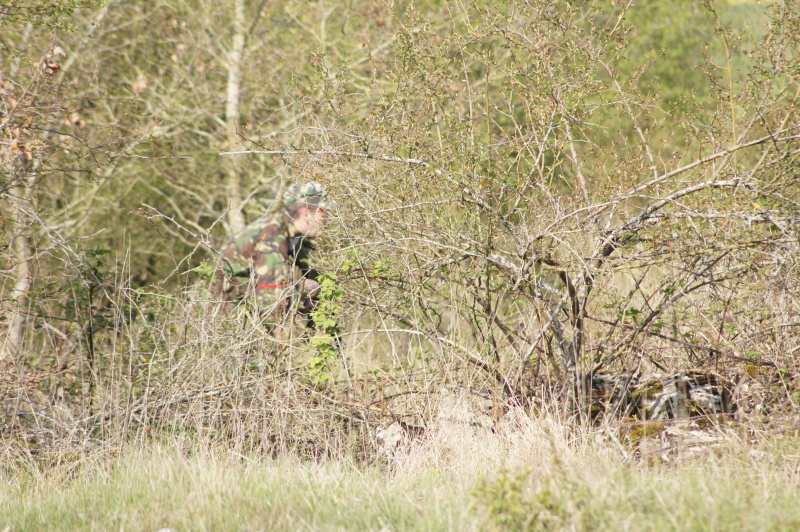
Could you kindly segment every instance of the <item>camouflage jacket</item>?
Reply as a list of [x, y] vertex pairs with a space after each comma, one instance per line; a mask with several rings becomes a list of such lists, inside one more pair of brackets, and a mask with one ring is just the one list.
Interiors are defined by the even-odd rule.
[[284, 212], [273, 216], [265, 221], [259, 221], [248, 226], [221, 250], [221, 255], [215, 275], [216, 282], [211, 288], [211, 293], [227, 301], [235, 301], [243, 299], [247, 295], [253, 295], [261, 304], [274, 304], [293, 296], [299, 292], [303, 279], [307, 278], [315, 279], [318, 273], [311, 268], [311, 258], [314, 248], [312, 240], [304, 237], [295, 229], [288, 214]]

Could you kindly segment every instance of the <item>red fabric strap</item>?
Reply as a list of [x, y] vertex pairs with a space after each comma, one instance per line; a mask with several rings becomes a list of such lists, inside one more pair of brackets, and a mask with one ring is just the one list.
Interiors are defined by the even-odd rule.
[[289, 285], [285, 284], [287, 283], [279, 283], [277, 284], [259, 284], [257, 285], [257, 289], [263, 290], [268, 289], [272, 289], [283, 288]]

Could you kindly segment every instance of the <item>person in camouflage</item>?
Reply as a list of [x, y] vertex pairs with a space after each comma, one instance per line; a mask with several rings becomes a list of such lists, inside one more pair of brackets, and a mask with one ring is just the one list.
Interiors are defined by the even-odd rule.
[[249, 300], [255, 303], [262, 314], [268, 314], [278, 319], [291, 306], [295, 306], [301, 311], [309, 312], [313, 307], [313, 301], [319, 290], [316, 270], [311, 267], [311, 256], [314, 250], [314, 241], [326, 223], [326, 212], [333, 204], [325, 198], [325, 191], [321, 184], [314, 182], [292, 185], [283, 196], [283, 209], [268, 219], [258, 221], [248, 226], [221, 250], [221, 256], [210, 291], [213, 296], [229, 303], [238, 303]]

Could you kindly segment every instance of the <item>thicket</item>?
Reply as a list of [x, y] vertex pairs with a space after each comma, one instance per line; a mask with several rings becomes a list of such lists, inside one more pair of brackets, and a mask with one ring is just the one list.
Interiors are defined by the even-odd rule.
[[[376, 423], [392, 418], [423, 425], [443, 384], [488, 390], [497, 405], [557, 403], [586, 420], [593, 375], [694, 369], [775, 377], [772, 390], [786, 409], [797, 403], [798, 220], [800, 13], [796, 0], [763, 4], [567, 2], [252, 2], [29, 2], [0, 6], [0, 112], [3, 349], [0, 361], [1, 432], [15, 458], [51, 457], [54, 447], [188, 434], [247, 448], [325, 453], [344, 447], [368, 455]], [[278, 338], [251, 316], [227, 313], [203, 300], [203, 272], [216, 244], [271, 207], [286, 185], [310, 178], [322, 182], [341, 205], [321, 244], [321, 268], [331, 274], [321, 330], [296, 329]]]

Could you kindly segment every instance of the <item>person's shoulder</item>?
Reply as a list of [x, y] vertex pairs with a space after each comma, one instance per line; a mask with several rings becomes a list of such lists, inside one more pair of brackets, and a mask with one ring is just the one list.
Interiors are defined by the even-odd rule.
[[257, 223], [252, 224], [248, 225], [240, 232], [235, 236], [234, 241], [235, 245], [240, 245], [257, 237], [261, 230], [261, 225]]
[[286, 216], [282, 213], [277, 213], [263, 218], [255, 222], [248, 227], [247, 231], [256, 238], [261, 239], [266, 239], [284, 236], [288, 232], [289, 222]]

